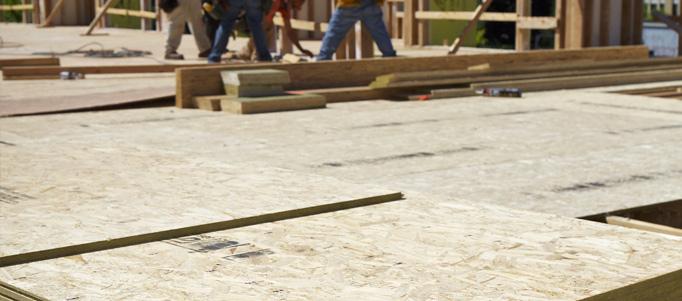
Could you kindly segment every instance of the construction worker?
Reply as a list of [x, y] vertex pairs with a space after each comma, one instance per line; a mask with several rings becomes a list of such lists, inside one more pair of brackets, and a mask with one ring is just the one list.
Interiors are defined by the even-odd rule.
[[211, 49], [211, 44], [204, 30], [204, 24], [202, 20], [202, 12], [201, 1], [197, 0], [177, 0], [177, 6], [168, 13], [168, 30], [165, 48], [165, 59], [174, 60], [184, 60], [184, 55], [177, 53], [185, 27], [185, 22], [188, 22], [190, 28], [200, 52], [198, 57], [207, 57]]
[[217, 30], [215, 40], [208, 59], [208, 63], [217, 63], [221, 61], [221, 56], [226, 50], [230, 34], [241, 10], [245, 9], [245, 18], [253, 37], [259, 61], [272, 61], [272, 57], [267, 46], [266, 36], [261, 23], [263, 18], [262, 0], [227, 0], [227, 6], [229, 8], [220, 20], [220, 25]]
[[383, 0], [338, 0], [336, 9], [332, 15], [328, 28], [324, 36], [319, 54], [316, 60], [331, 60], [332, 56], [350, 29], [351, 29], [359, 19], [368, 31], [382, 53], [384, 57], [395, 57], [396, 53], [391, 42], [389, 34], [383, 21], [383, 14], [382, 10]]
[[[265, 0], [265, 2], [271, 2], [263, 6], [268, 10], [264, 12], [267, 14], [263, 21], [263, 25], [269, 45], [270, 49], [273, 49], [275, 37], [275, 27], [273, 21], [276, 12], [280, 12], [281, 15], [284, 22], [284, 31], [294, 45], [302, 53], [312, 58], [314, 57], [313, 53], [306, 49], [302, 48], [296, 32], [292, 28], [290, 20], [294, 10], [300, 10], [305, 1], [306, 0]], [[256, 54], [254, 44], [251, 38], [248, 43], [242, 48], [238, 54], [238, 58], [246, 60], [256, 60]], [[272, 45], [269, 44], [273, 41]]]

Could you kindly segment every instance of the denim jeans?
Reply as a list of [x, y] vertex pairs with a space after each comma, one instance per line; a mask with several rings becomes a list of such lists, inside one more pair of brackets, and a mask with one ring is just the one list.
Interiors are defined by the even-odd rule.
[[259, 61], [272, 61], [271, 55], [268, 49], [267, 43], [264, 31], [261, 24], [263, 16], [262, 0], [228, 0], [227, 2], [229, 9], [220, 21], [220, 25], [217, 30], [215, 40], [208, 58], [208, 63], [217, 63], [221, 61], [221, 56], [225, 51], [235, 22], [241, 9], [244, 8], [246, 12], [246, 20], [252, 34], [258, 55]]
[[348, 32], [355, 24], [359, 19], [368, 31], [382, 53], [384, 57], [392, 57], [397, 55], [391, 42], [388, 32], [383, 21], [383, 13], [381, 7], [375, 4], [374, 0], [360, 0], [360, 6], [344, 7], [338, 7], [334, 12], [329, 23], [329, 26], [324, 36], [321, 48], [317, 60], [330, 60], [340, 44]]

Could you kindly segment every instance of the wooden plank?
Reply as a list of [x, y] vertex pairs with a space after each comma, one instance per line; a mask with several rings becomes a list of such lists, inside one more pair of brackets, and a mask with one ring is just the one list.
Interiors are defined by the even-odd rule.
[[659, 11], [654, 11], [652, 14], [656, 20], [660, 21], [666, 24], [668, 28], [669, 28], [675, 31], [678, 35], [682, 36], [682, 25], [677, 22], [674, 21], [663, 13]]
[[531, 0], [517, 0], [517, 6], [516, 6], [518, 18], [515, 29], [515, 50], [520, 51], [531, 50], [530, 39], [531, 32], [529, 28], [524, 27], [519, 25], [524, 24], [519, 20], [522, 18], [526, 18], [531, 16]]
[[[150, 19], [156, 19], [158, 15], [154, 12], [134, 10], [115, 8], [111, 8], [111, 7], [105, 12], [108, 14], [113, 15], [130, 16], [143, 18]], [[100, 7], [97, 11], [98, 13], [104, 9]]]
[[633, 23], [633, 38], [632, 45], [640, 45], [644, 43], [642, 37], [643, 33], [644, 17], [643, 6], [644, 8], [644, 0], [634, 0], [634, 9], [633, 16], [634, 14]]
[[492, 69], [474, 70], [432, 71], [420, 72], [396, 73], [379, 76], [369, 86], [373, 88], [389, 88], [455, 84], [489, 81], [497, 81], [521, 79], [544, 78], [581, 75], [610, 74], [641, 71], [665, 70], [682, 68], [682, 60], [676, 59], [668, 59], [664, 61], [646, 60], [630, 60], [614, 62], [578, 62], [571, 64], [552, 64], [538, 65], [534, 64], [528, 65], [500, 66]]
[[682, 229], [646, 222], [624, 217], [616, 216], [607, 216], [606, 219], [607, 223], [620, 226], [652, 232], [660, 233], [669, 235], [673, 235], [682, 237]]
[[60, 59], [57, 57], [43, 57], [41, 58], [29, 58], [7, 59], [0, 59], [0, 69], [8, 67], [31, 66], [56, 66], [60, 65]]
[[448, 54], [453, 56], [461, 46], [464, 40], [471, 32], [475, 26], [483, 12], [489, 7], [493, 0], [485, 0], [477, 7], [474, 12], [474, 17], [467, 24], [463, 31], [456, 39], [450, 48]]
[[608, 46], [610, 43], [610, 24], [611, 20], [610, 16], [611, 6], [611, 0], [600, 0], [600, 12], [599, 35], [599, 46]]
[[430, 11], [430, 0], [418, 0], [418, 8], [415, 14], [415, 21], [417, 22], [418, 42], [417, 41], [418, 46], [422, 47], [429, 44], [430, 21], [423, 19], [416, 18], [416, 14], [422, 11]]
[[367, 86], [378, 76], [398, 72], [406, 72], [465, 69], [469, 66], [487, 63], [496, 64], [551, 61], [556, 62], [585, 59], [592, 59], [598, 61], [643, 58], [649, 58], [649, 49], [645, 46], [630, 46], [626, 47], [612, 47], [572, 50], [541, 50], [530, 52], [495, 54], [484, 54], [453, 56], [439, 56], [408, 58], [389, 58], [346, 61], [330, 61], [289, 64], [259, 64], [232, 66], [208, 66], [200, 68], [177, 68], [176, 73], [177, 82], [176, 107], [189, 108], [193, 107], [192, 96], [221, 95], [223, 87], [219, 76], [220, 72], [227, 70], [260, 69], [275, 69], [288, 71], [292, 79], [292, 84], [285, 86], [285, 90], [297, 90], [320, 89], [342, 87]]
[[50, 13], [43, 23], [42, 22], [41, 27], [46, 27], [51, 26], [51, 24], [53, 20], [56, 15], [61, 9], [65, 2], [65, 0], [58, 0], [58, 1], [55, 5]]
[[634, 14], [633, 16], [634, 10], [634, 0], [623, 0], [622, 3], [621, 28], [621, 35], [620, 37], [621, 45], [633, 45], [633, 33], [634, 27], [633, 29]]
[[[418, 11], [414, 14], [416, 19], [433, 20], [466, 20], [468, 21], [474, 19], [475, 15], [475, 12], [463, 12], [441, 11]], [[519, 19], [516, 13], [507, 13], [487, 12], [483, 12], [478, 20], [483, 21], [510, 22], [515, 22]]]
[[641, 83], [649, 83], [661, 81], [672, 81], [682, 79], [682, 68], [672, 70], [637, 72], [610, 74], [604, 74], [584, 76], [566, 77], [560, 77], [544, 79], [515, 80], [472, 84], [472, 88], [476, 90], [487, 88], [515, 88], [520, 89], [524, 92], [546, 91], [564, 89], [574, 89], [594, 87], [623, 85]]
[[417, 21], [415, 18], [415, 14], [418, 10], [418, 0], [404, 0], [403, 11], [404, 14], [402, 20], [403, 35], [402, 36], [404, 42], [404, 46], [414, 46], [418, 44], [418, 26]]
[[526, 30], [529, 29], [556, 29], [558, 25], [558, 20], [553, 17], [519, 17], [516, 26], [517, 28]]
[[[15, 79], [22, 76], [58, 76], [62, 71], [75, 72], [83, 74], [113, 74], [136, 73], [160, 73], [175, 72], [176, 69], [190, 67], [200, 67], [208, 65], [204, 63], [200, 64], [179, 64], [157, 65], [133, 65], [111, 66], [107, 65], [97, 66], [53, 66], [31, 67], [11, 67], [3, 68], [3, 79]], [[250, 63], [231, 63], [227, 62], [219, 65], [233, 65], [237, 64], [242, 66], [252, 64]]]
[[6, 10], [7, 11], [12, 11], [19, 10], [24, 11], [29, 10], [33, 10], [34, 8], [33, 4], [18, 4], [14, 5], [0, 5], [0, 11]]
[[113, 3], [117, 1], [118, 0], [108, 0], [105, 3], [90, 24], [85, 34], [83, 35], [90, 35], [94, 28], [99, 22], [101, 18], [105, 15], [107, 11]]
[[[328, 27], [328, 23], [320, 22], [309, 21], [305, 20], [291, 19], [290, 22], [293, 29], [310, 31], [315, 32], [320, 32], [325, 33]], [[273, 23], [278, 26], [285, 26], [281, 15], [277, 14], [273, 18]]]
[[555, 0], [555, 16], [557, 19], [557, 27], [555, 31], [555, 35], [554, 49], [562, 49], [566, 48], [566, 32], [565, 28], [566, 16], [565, 14], [566, 0]]
[[566, 49], [579, 49], [584, 47], [584, 25], [585, 19], [589, 19], [589, 17], [584, 15], [585, 0], [566, 0], [566, 19], [565, 23], [566, 41]]
[[237, 114], [251, 114], [275, 112], [299, 110], [325, 108], [326, 106], [326, 101], [324, 96], [313, 94], [294, 94], [289, 95], [262, 97], [243, 97], [228, 99], [222, 99], [220, 104], [222, 111], [225, 111]]
[[262, 69], [258, 70], [242, 70], [221, 72], [221, 77], [224, 84], [228, 84], [238, 86], [261, 85], [285, 85], [291, 83], [291, 80], [288, 72], [280, 70], [270, 69]]

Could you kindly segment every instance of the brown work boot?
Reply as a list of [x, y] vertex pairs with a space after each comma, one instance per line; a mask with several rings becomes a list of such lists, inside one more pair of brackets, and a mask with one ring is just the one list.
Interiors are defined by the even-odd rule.
[[204, 51], [203, 51], [199, 53], [198, 57], [202, 58], [206, 58], [210, 55], [211, 51], [211, 49], [209, 49]]
[[175, 52], [168, 53], [165, 55], [165, 59], [170, 60], [184, 60], [184, 56], [182, 54], [178, 54], [178, 53], [174, 51]]

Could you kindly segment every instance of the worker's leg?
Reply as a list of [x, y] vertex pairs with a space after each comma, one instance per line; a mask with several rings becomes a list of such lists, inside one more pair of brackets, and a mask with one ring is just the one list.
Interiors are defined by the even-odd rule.
[[256, 50], [260, 61], [272, 61], [272, 57], [269, 51], [265, 33], [262, 24], [263, 17], [262, 4], [262, 0], [248, 0], [246, 4], [246, 20], [251, 32]]
[[368, 31], [382, 53], [384, 57], [395, 57], [396, 53], [394, 49], [387, 30], [383, 20], [383, 13], [381, 7], [375, 4], [373, 0], [361, 0], [361, 6], [362, 10], [361, 15], [361, 21], [362, 23]]
[[217, 63], [221, 61], [221, 56], [226, 50], [230, 35], [231, 32], [240, 10], [240, 8], [246, 0], [228, 0], [228, 6], [234, 9], [230, 9], [221, 17], [220, 24], [216, 33], [215, 41], [212, 47], [211, 52], [208, 58], [208, 63]]
[[194, 37], [197, 46], [201, 54], [205, 54], [204, 57], [208, 55], [208, 51], [210, 51], [211, 47], [210, 41], [208, 37], [205, 32], [205, 27], [204, 23], [202, 19], [202, 13], [201, 2], [196, 0], [177, 0], [184, 4], [187, 10], [187, 18], [189, 25], [191, 31]]
[[327, 30], [324, 35], [320, 52], [317, 58], [318, 61], [323, 60], [328, 60], [332, 59], [332, 56], [349, 31], [359, 19], [360, 7], [344, 7], [336, 8], [332, 16]]
[[167, 37], [165, 47], [165, 54], [167, 55], [176, 52], [180, 44], [183, 33], [184, 32], [186, 16], [186, 11], [179, 5], [168, 15], [167, 32]]

